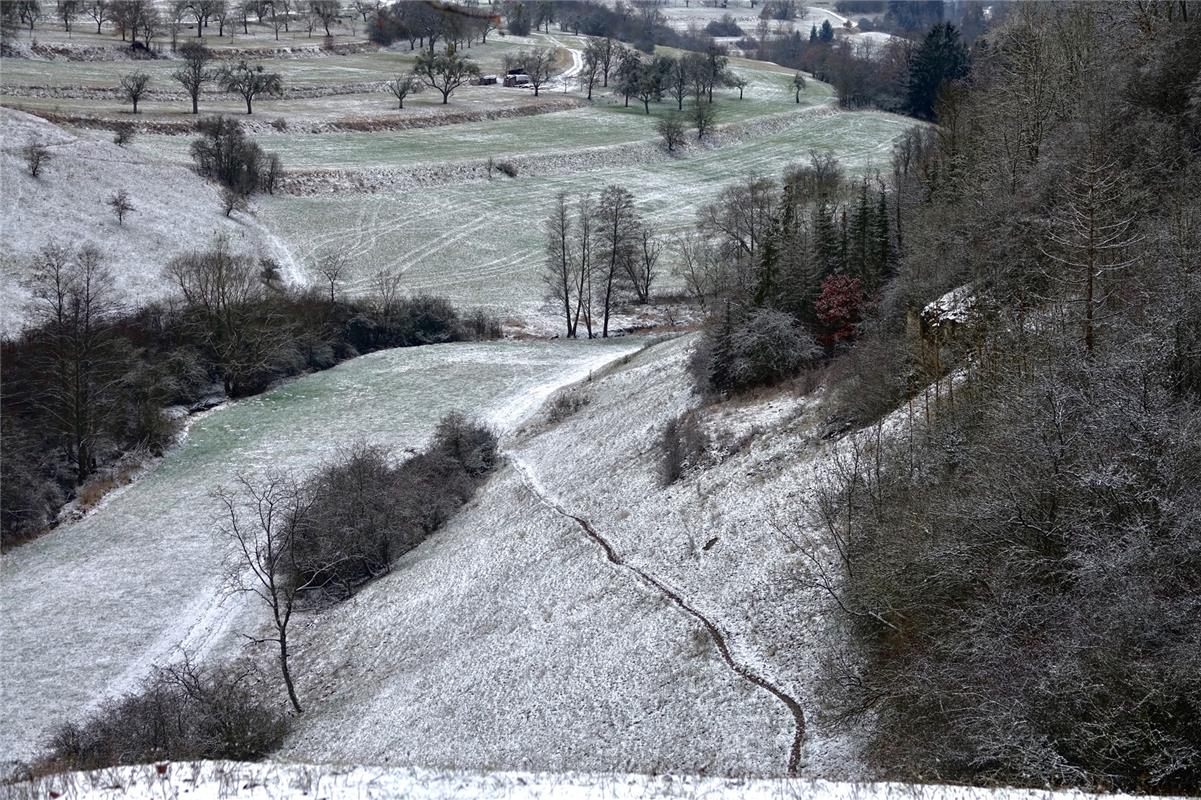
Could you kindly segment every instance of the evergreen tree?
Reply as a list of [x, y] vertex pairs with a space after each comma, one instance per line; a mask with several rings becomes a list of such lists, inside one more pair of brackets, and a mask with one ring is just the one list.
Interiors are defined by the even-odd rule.
[[797, 223], [796, 217], [797, 203], [795, 187], [792, 183], [786, 182], [775, 219], [761, 250], [754, 297], [754, 303], [759, 306], [776, 305], [781, 291], [781, 263], [785, 251], [792, 243], [793, 233]]
[[875, 242], [872, 235], [874, 226], [874, 210], [869, 202], [866, 180], [862, 180], [857, 200], [852, 210], [849, 222], [848, 239], [847, 271], [852, 275], [859, 277], [864, 285], [870, 286], [874, 284], [875, 260]]
[[833, 28], [828, 20], [824, 20], [820, 29], [819, 37], [821, 42], [828, 43], [832, 43], [834, 39], [834, 32]]
[[876, 212], [872, 221], [872, 229], [873, 251], [876, 280], [870, 284], [870, 289], [875, 289], [891, 273], [893, 256], [891, 242], [889, 215], [886, 192], [881, 188], [878, 201]]
[[812, 43], [816, 43], [819, 38], [818, 32], [816, 24], [811, 26], [811, 30], [809, 40]]
[[921, 119], [934, 120], [935, 107], [939, 94], [945, 83], [964, 77], [969, 69], [967, 51], [953, 25], [943, 21], [932, 28], [919, 47], [910, 67], [908, 82], [906, 110]]

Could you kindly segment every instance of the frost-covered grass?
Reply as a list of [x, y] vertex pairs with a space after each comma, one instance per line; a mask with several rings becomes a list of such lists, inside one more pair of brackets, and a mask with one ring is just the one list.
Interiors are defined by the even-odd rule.
[[[414, 189], [399, 193], [358, 195], [276, 196], [260, 203], [260, 218], [299, 254], [335, 249], [351, 257], [350, 288], [364, 289], [370, 275], [383, 268], [403, 271], [405, 287], [442, 294], [463, 305], [478, 305], [529, 320], [544, 316], [540, 271], [545, 257], [542, 224], [557, 193], [598, 192], [609, 184], [621, 184], [633, 192], [639, 210], [669, 238], [693, 224], [697, 208], [715, 198], [723, 184], [750, 176], [779, 177], [786, 165], [807, 160], [810, 149], [835, 152], [849, 171], [863, 173], [886, 168], [891, 144], [913, 121], [886, 114], [866, 112], [805, 117], [803, 124], [714, 149], [698, 149], [681, 158], [658, 157], [634, 165], [606, 162], [605, 154], [580, 153], [578, 171], [570, 158], [559, 174], [531, 175]], [[664, 255], [661, 287], [674, 287], [678, 282], [668, 273], [676, 255], [669, 249]], [[539, 116], [539, 124], [567, 114]]]
[[603, 342], [501, 342], [428, 346], [375, 353], [211, 412], [194, 423], [186, 440], [143, 479], [113, 496], [91, 515], [5, 554], [0, 562], [0, 642], [0, 749], [8, 759], [30, 757], [47, 731], [66, 719], [78, 716], [105, 695], [132, 689], [151, 665], [179, 656], [181, 647], [198, 655], [229, 650], [238, 644], [230, 626], [253, 624], [259, 611], [220, 594], [222, 552], [212, 533], [216, 506], [207, 493], [243, 472], [258, 476], [273, 468], [308, 473], [343, 446], [362, 440], [392, 447], [400, 458], [404, 448], [421, 448], [441, 415], [458, 408], [505, 430], [528, 415], [557, 385], [587, 376], [592, 369], [637, 347], [633, 340]]
[[318, 797], [333, 800], [404, 797], [410, 800], [446, 800], [454, 797], [475, 800], [724, 800], [1011, 800], [1127, 800], [1128, 795], [1004, 788], [991, 789], [957, 786], [786, 780], [734, 780], [687, 775], [657, 776], [625, 774], [442, 771], [422, 769], [379, 768], [302, 764], [251, 764], [231, 762], [198, 762], [165, 764], [162, 773], [153, 765], [129, 767], [51, 777], [32, 785], [15, 786], [6, 793], [14, 799], [30, 797], [38, 790], [59, 792], [63, 800], [154, 800], [184, 796], [198, 800], [218, 800], [236, 797], [251, 800], [283, 800], [287, 798]]
[[[3, 222], [0, 240], [0, 311], [4, 317], [0, 332], [13, 333], [21, 326], [29, 293], [23, 283], [31, 271], [31, 261], [41, 248], [54, 242], [72, 249], [91, 244], [99, 248], [116, 279], [119, 301], [134, 305], [160, 297], [168, 290], [161, 269], [173, 255], [204, 246], [217, 232], [229, 235], [242, 252], [276, 259], [289, 281], [299, 275], [288, 251], [251, 216], [239, 213], [228, 219], [222, 213], [218, 189], [182, 166], [161, 161], [112, 144], [110, 134], [73, 134], [33, 116], [0, 108], [0, 181], [4, 187], [0, 210]], [[36, 180], [27, 171], [21, 150], [31, 142], [47, 145], [51, 158]], [[123, 188], [136, 209], [120, 226], [106, 201]]]

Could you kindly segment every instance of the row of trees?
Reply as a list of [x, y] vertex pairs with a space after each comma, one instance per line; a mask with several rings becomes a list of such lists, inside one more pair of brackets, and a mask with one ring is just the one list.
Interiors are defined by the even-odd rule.
[[[283, 90], [282, 79], [278, 73], [266, 71], [262, 65], [251, 65], [245, 60], [241, 60], [235, 65], [217, 69], [211, 68], [212, 54], [206, 46], [196, 43], [187, 43], [181, 49], [182, 63], [171, 75], [184, 88], [191, 100], [193, 114], [198, 114], [199, 100], [206, 84], [217, 84], [223, 91], [236, 94], [245, 101], [248, 115], [253, 113], [253, 101], [261, 96], [280, 96]], [[122, 77], [118, 89], [131, 104], [133, 113], [138, 113], [138, 103], [150, 93], [151, 77], [147, 72], [136, 70]]]
[[582, 193], [573, 204], [567, 193], [560, 193], [546, 223], [547, 257], [544, 279], [550, 300], [563, 320], [567, 337], [577, 338], [581, 323], [588, 338], [609, 336], [610, 318], [620, 302], [648, 303], [658, 274], [663, 243], [637, 211], [632, 194], [621, 186], [610, 185], [597, 196]]
[[[165, 4], [149, 0], [57, 0], [52, 11], [43, 7], [41, 0], [18, 0], [1, 6], [6, 27], [20, 24], [28, 27], [31, 35], [37, 22], [51, 16], [63, 25], [64, 31], [70, 34], [76, 19], [86, 18], [96, 25], [96, 33], [100, 35], [106, 22], [126, 41], [149, 48], [157, 36], [169, 35], [173, 50], [181, 33], [194, 26], [198, 38], [215, 22], [218, 37], [225, 36], [227, 25], [232, 33], [240, 24], [243, 34], [248, 34], [252, 18], [259, 25], [269, 24], [278, 40], [280, 31], [289, 32], [292, 24], [305, 25], [310, 36], [317, 27], [322, 27], [327, 38], [333, 35], [332, 28], [343, 13], [342, 3], [337, 0], [169, 0]], [[379, 4], [361, 0], [353, 5], [365, 20]]]
[[389, 6], [375, 10], [369, 18], [369, 35], [374, 42], [385, 46], [397, 41], [408, 41], [410, 50], [421, 48], [433, 53], [439, 41], [457, 48], [469, 48], [476, 39], [482, 44], [487, 43], [487, 36], [499, 26], [499, 18], [488, 9], [454, 4], [422, 2], [396, 2]]

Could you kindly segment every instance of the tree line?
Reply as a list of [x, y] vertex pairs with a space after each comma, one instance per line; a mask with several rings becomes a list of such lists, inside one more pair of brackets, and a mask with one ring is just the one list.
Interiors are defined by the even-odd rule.
[[[1201, 585], [1201, 449], [1201, 293], [1196, 185], [1201, 159], [1195, 103], [1201, 66], [1201, 22], [1178, 3], [1110, 5], [1019, 5], [972, 57], [970, 81], [944, 85], [934, 99], [939, 125], [901, 139], [894, 149], [888, 201], [893, 267], [853, 328], [853, 345], [830, 366], [827, 413], [855, 431], [836, 446], [813, 498], [796, 507], [790, 538], [807, 563], [802, 576], [829, 599], [837, 625], [825, 647], [821, 695], [832, 720], [871, 722], [865, 757], [886, 779], [1088, 787], [1162, 793], [1193, 793], [1201, 777], [1201, 669], [1196, 586]], [[829, 548], [810, 543], [818, 530]]]
[[328, 367], [355, 355], [385, 348], [498, 336], [498, 325], [482, 314], [463, 318], [447, 302], [435, 297], [404, 297], [398, 275], [376, 274], [369, 294], [351, 299], [340, 295], [343, 266], [330, 256], [316, 266], [329, 280], [329, 289], [292, 290], [283, 284], [278, 264], [238, 253], [227, 239], [217, 238], [205, 249], [174, 258], [164, 268], [165, 277], [176, 288], [173, 302], [131, 310], [121, 304], [112, 274], [98, 249], [48, 246], [38, 256], [32, 279], [31, 325], [17, 338], [4, 341], [0, 400], [3, 410], [3, 536], [6, 544], [36, 535], [52, 525], [60, 507], [98, 472], [129, 451], [161, 452], [172, 440], [176, 426], [162, 413], [167, 406], [195, 406], [214, 392], [233, 398], [261, 392], [281, 378]]

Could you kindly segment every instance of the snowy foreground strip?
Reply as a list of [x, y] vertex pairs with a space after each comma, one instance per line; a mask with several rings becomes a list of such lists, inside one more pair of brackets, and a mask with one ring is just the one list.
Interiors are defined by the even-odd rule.
[[[1093, 795], [1072, 791], [1050, 791], [888, 783], [845, 783], [783, 779], [726, 779], [691, 776], [654, 776], [611, 774], [442, 771], [412, 768], [345, 767], [289, 764], [221, 762], [188, 762], [127, 767], [54, 776], [30, 783], [0, 787], [0, 796], [7, 798], [44, 797], [81, 800], [193, 798], [197, 800], [224, 798], [275, 799], [282, 798], [325, 798], [329, 800], [367, 800], [371, 798], [506, 800], [621, 800], [636, 798], [745, 798], [749, 800], [785, 800], [795, 798], [830, 800], [1070, 800], [1074, 798], [1123, 798], [1129, 795]], [[1139, 800], [1156, 800], [1146, 795]]]

